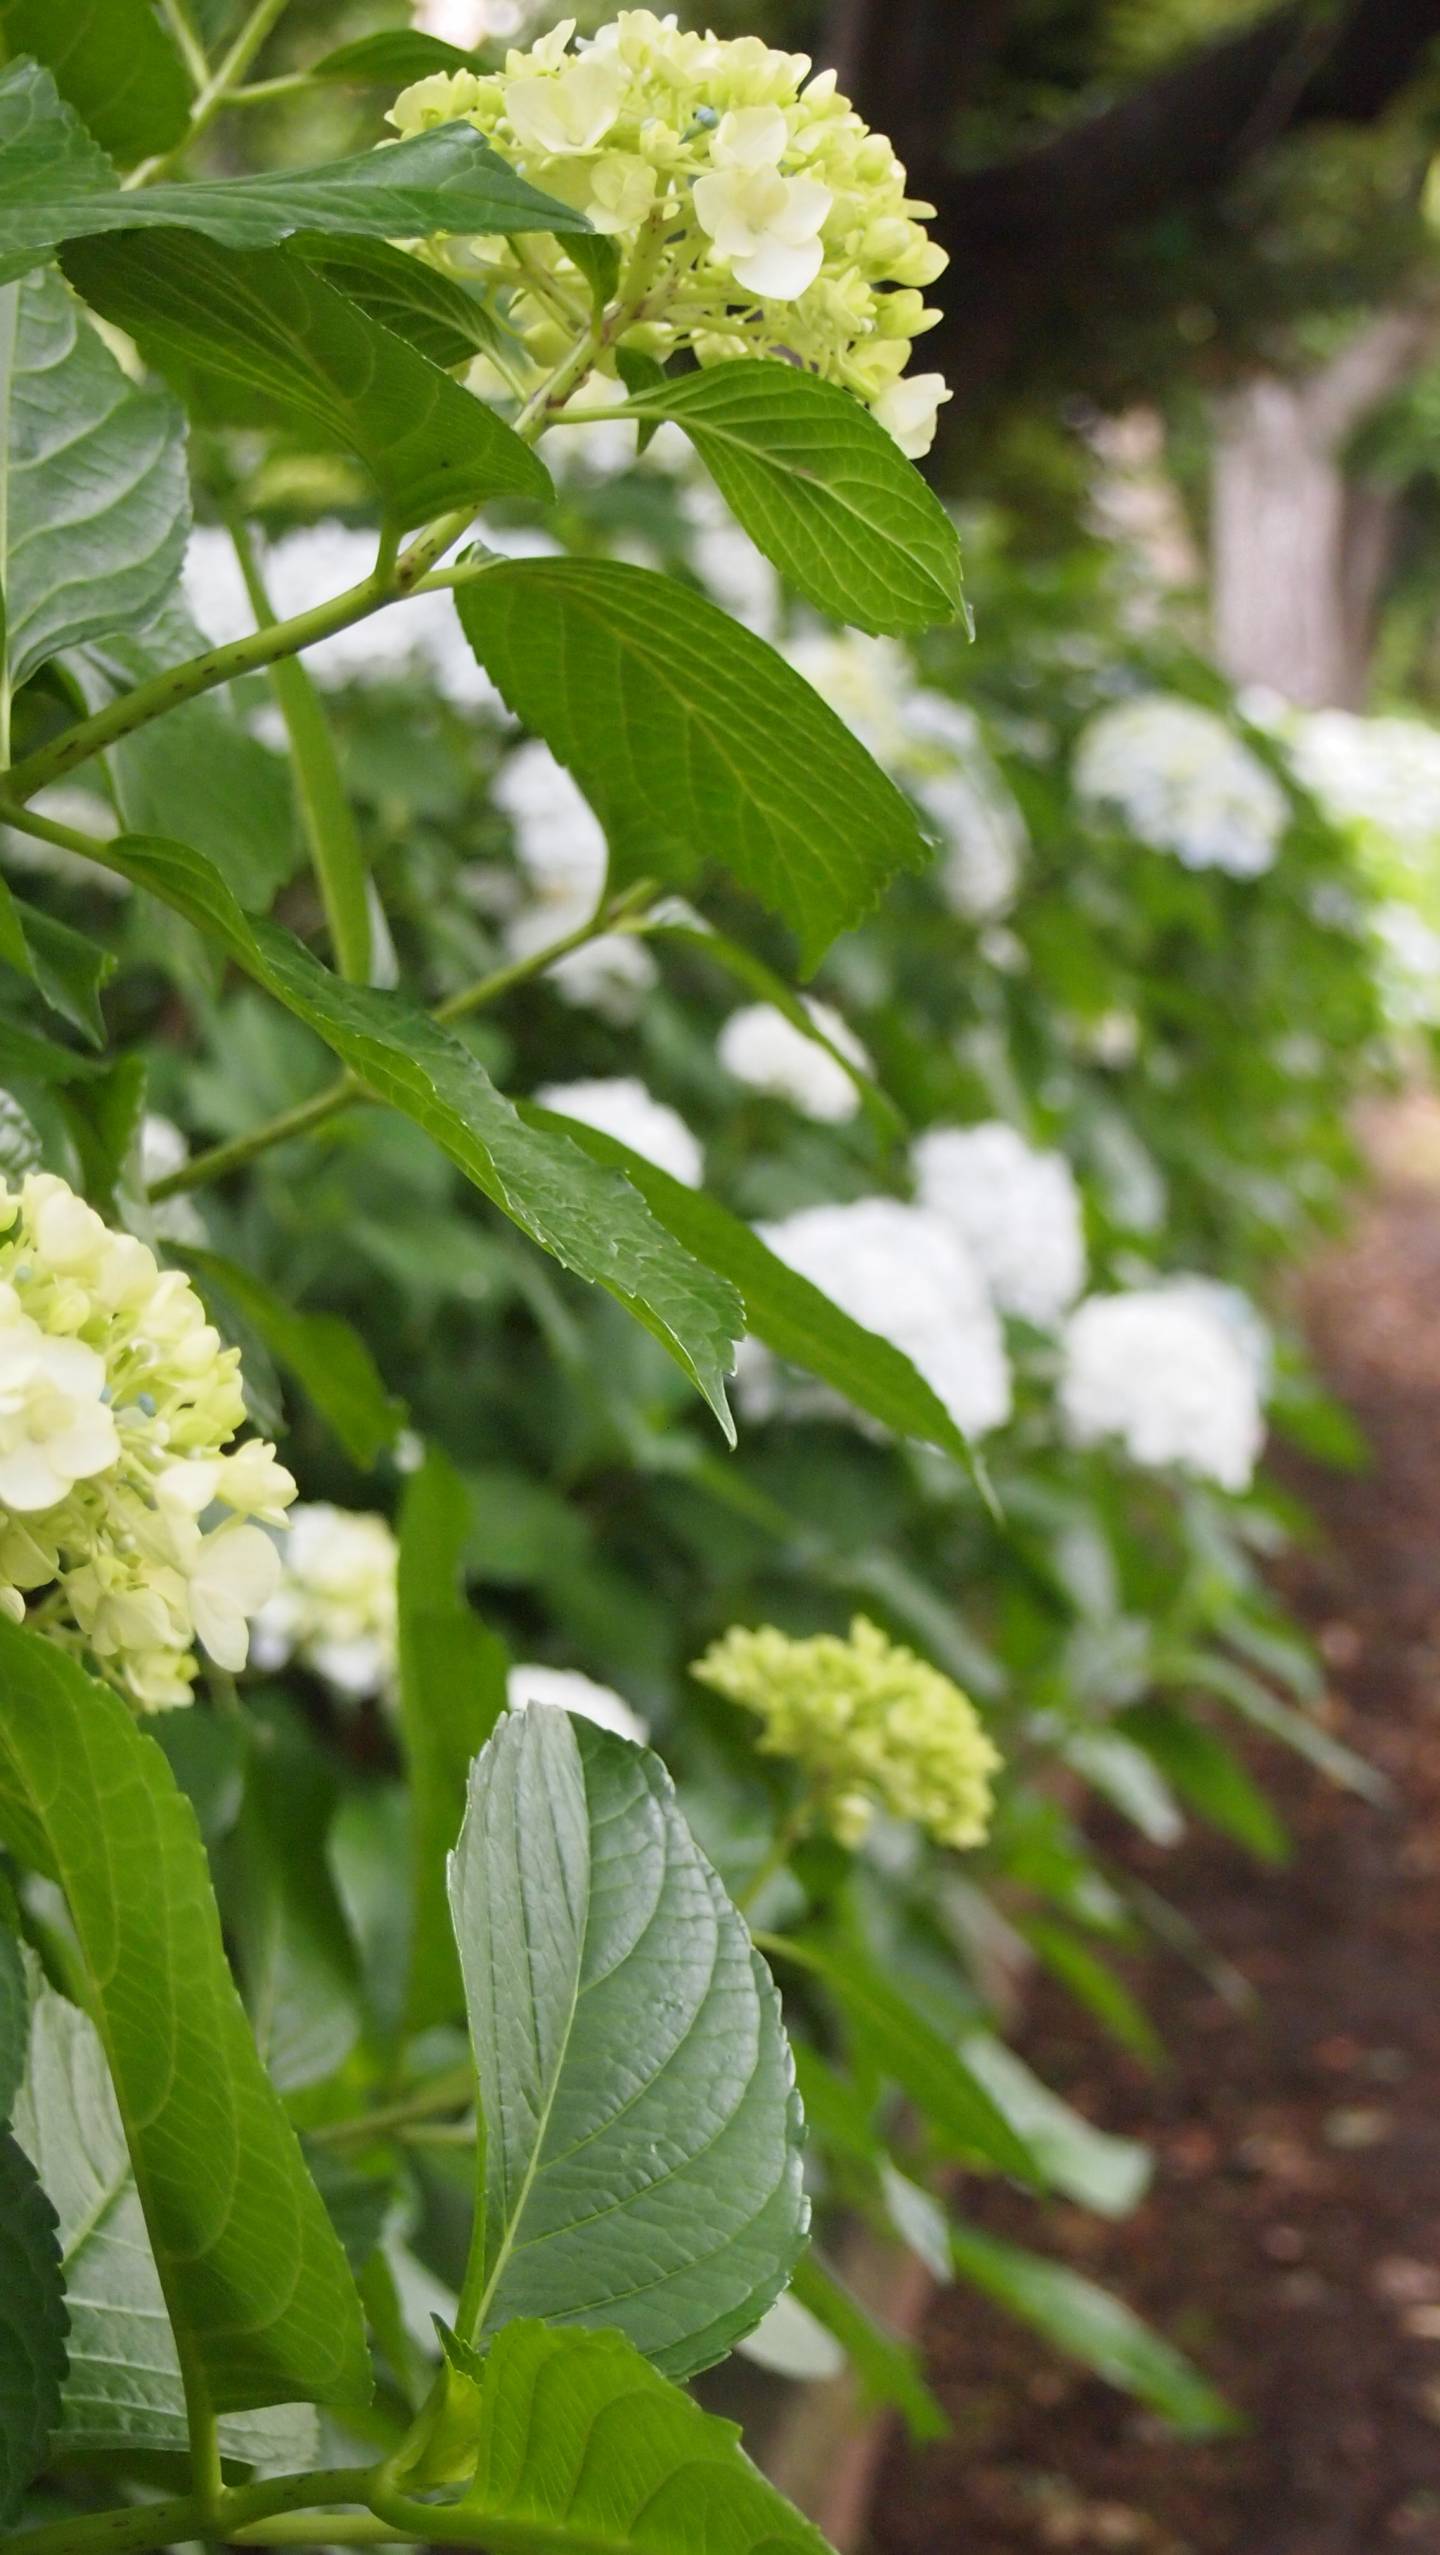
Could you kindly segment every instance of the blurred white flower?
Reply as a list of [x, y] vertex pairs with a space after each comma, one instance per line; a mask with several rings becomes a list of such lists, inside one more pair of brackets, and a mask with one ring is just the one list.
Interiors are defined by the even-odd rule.
[[[769, 1248], [861, 1325], [878, 1333], [907, 1355], [962, 1431], [977, 1437], [1006, 1422], [1011, 1408], [1010, 1372], [1001, 1327], [978, 1267], [954, 1232], [928, 1210], [879, 1196], [810, 1208], [758, 1230]], [[741, 1395], [753, 1414], [775, 1406], [773, 1378], [751, 1356], [740, 1369]], [[798, 1406], [835, 1408], [834, 1396], [800, 1388]]]
[[1440, 730], [1426, 721], [1405, 717], [1368, 717], [1336, 709], [1282, 717], [1279, 723], [1297, 775], [1335, 822], [1370, 825], [1400, 845], [1431, 849], [1440, 838]]
[[[529, 885], [529, 898], [506, 924], [505, 945], [511, 958], [527, 957], [587, 922], [604, 890], [608, 855], [604, 832], [583, 794], [541, 741], [528, 739], [507, 757], [493, 785], [492, 796], [514, 829], [516, 853]], [[632, 1021], [658, 977], [653, 954], [632, 934], [606, 934], [572, 952], [549, 971], [547, 980], [562, 999], [623, 1026]]]
[[590, 1126], [617, 1139], [685, 1185], [699, 1188], [703, 1179], [703, 1153], [699, 1141], [675, 1109], [655, 1099], [636, 1077], [607, 1077], [543, 1086], [534, 1094], [540, 1106]]
[[[138, 1169], [141, 1186], [145, 1189], [183, 1169], [190, 1159], [189, 1146], [180, 1128], [162, 1114], [147, 1111], [142, 1118], [138, 1149]], [[155, 1230], [167, 1238], [181, 1243], [204, 1245], [208, 1229], [193, 1197], [182, 1192], [153, 1206], [150, 1211]]]
[[280, 1581], [254, 1625], [252, 1655], [258, 1667], [276, 1669], [294, 1657], [346, 1697], [355, 1699], [387, 1693], [393, 1686], [396, 1669], [396, 1540], [388, 1521], [378, 1514], [345, 1510], [327, 1503], [309, 1503], [292, 1510]]
[[1052, 1325], [1082, 1291], [1086, 1266], [1082, 1205], [1070, 1165], [1060, 1153], [1034, 1150], [1009, 1124], [993, 1121], [966, 1128], [936, 1128], [919, 1137], [912, 1151], [919, 1203], [939, 1216], [968, 1247], [1000, 1308], [1042, 1327]]
[[1182, 1281], [1090, 1298], [1071, 1316], [1065, 1335], [1059, 1405], [1068, 1434], [1080, 1445], [1117, 1437], [1137, 1464], [1154, 1467], [1174, 1465], [1237, 1493], [1249, 1486], [1264, 1440], [1261, 1388], [1253, 1341], [1241, 1335], [1232, 1311], [1219, 1310], [1197, 1282]]
[[537, 1706], [564, 1709], [643, 1746], [648, 1738], [648, 1724], [612, 1689], [594, 1681], [581, 1672], [532, 1663], [516, 1663], [508, 1671], [507, 1698], [511, 1711]]
[[740, 528], [712, 483], [706, 479], [690, 478], [682, 487], [679, 507], [688, 528], [690, 564], [708, 593], [726, 612], [762, 637], [774, 638], [781, 620], [781, 585], [775, 569]]
[[1188, 869], [1219, 869], [1238, 878], [1256, 878], [1272, 866], [1289, 819], [1289, 803], [1278, 781], [1215, 713], [1179, 696], [1154, 693], [1106, 707], [1082, 731], [1072, 772], [1077, 793], [1093, 807], [1119, 818], [1139, 840], [1176, 856]]
[[[786, 1102], [806, 1116], [821, 1123], [841, 1124], [854, 1116], [861, 1103], [854, 1081], [832, 1054], [808, 1036], [772, 1004], [745, 1006], [725, 1020], [719, 1036], [716, 1053], [723, 1068], [742, 1084]], [[870, 1057], [848, 1024], [828, 1006], [810, 997], [801, 997], [807, 1013], [824, 1035], [862, 1071], [870, 1069]]]

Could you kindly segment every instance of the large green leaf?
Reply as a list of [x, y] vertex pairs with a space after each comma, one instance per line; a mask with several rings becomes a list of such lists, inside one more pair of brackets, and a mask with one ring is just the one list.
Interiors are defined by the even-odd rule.
[[1267, 1798], [1232, 1751], [1192, 1713], [1158, 1701], [1131, 1708], [1118, 1718], [1115, 1727], [1148, 1754], [1183, 1800], [1221, 1831], [1264, 1861], [1278, 1864], [1287, 1858], [1289, 1846], [1285, 1830]]
[[[181, 829], [203, 854], [219, 862], [233, 891], [246, 910], [264, 911], [297, 864], [298, 842], [288, 761], [248, 732], [223, 687], [184, 702], [111, 747], [105, 759], [121, 820], [132, 832], [168, 834]], [[155, 674], [202, 652], [208, 643], [177, 599], [171, 597], [139, 635], [121, 631], [66, 653], [63, 663], [91, 712]]]
[[670, 419], [683, 427], [741, 526], [788, 579], [821, 610], [872, 633], [916, 631], [957, 618], [963, 609], [959, 537], [942, 505], [890, 435], [848, 391], [782, 361], [742, 358], [702, 369], [631, 395], [630, 408], [644, 419]]
[[101, 147], [126, 162], [170, 149], [186, 131], [191, 101], [189, 80], [151, 0], [69, 0], [60, 8], [51, 0], [0, 0], [0, 32], [13, 56], [31, 56], [49, 69], [63, 98], [77, 111]]
[[57, 274], [46, 273], [0, 288], [0, 586], [5, 596], [5, 665], [12, 690], [60, 649], [145, 620], [156, 610], [179, 573], [190, 520], [182, 415], [169, 393], [138, 388], [127, 378]]
[[450, 370], [479, 354], [515, 349], [518, 342], [475, 291], [422, 258], [381, 241], [308, 234], [296, 243], [301, 255], [332, 284], [376, 320], [416, 348], [429, 361]]
[[667, 1772], [651, 1753], [555, 1709], [537, 1706], [506, 1719], [476, 1762], [451, 1877], [451, 1903], [469, 2013], [484, 2127], [475, 2236], [461, 2309], [467, 2340], [529, 2315], [557, 2324], [616, 2325], [663, 2371], [681, 2377], [710, 2364], [755, 2325], [791, 2274], [809, 2217], [800, 2172], [802, 2119], [776, 1993], [743, 1924], [684, 1825]]
[[454, 504], [499, 495], [546, 497], [552, 487], [543, 463], [500, 417], [347, 297], [289, 247], [236, 250], [187, 231], [77, 242], [65, 252], [66, 271], [92, 306], [131, 334], [161, 367], [216, 383], [228, 405], [238, 391], [241, 413], [299, 415], [319, 428], [324, 438], [360, 455], [373, 476], [388, 512], [406, 523], [420, 522]]
[[590, 227], [583, 215], [536, 192], [465, 123], [455, 122], [404, 142], [312, 168], [122, 192], [109, 162], [77, 116], [61, 102], [49, 72], [23, 60], [0, 74], [0, 276], [19, 274], [65, 241], [107, 233], [181, 226], [232, 247], [259, 248], [309, 229], [387, 239], [539, 230], [581, 235]]
[[54, 2212], [27, 2156], [9, 2133], [0, 2129], [0, 2525], [8, 2525], [17, 2514], [26, 2489], [44, 2459], [51, 2433], [59, 2417], [61, 2384], [66, 2362], [66, 2319]]
[[1153, 2162], [1150, 2151], [1136, 2141], [1099, 2130], [1052, 2091], [1013, 2050], [987, 2031], [967, 2031], [959, 2045], [966, 2065], [1003, 2111], [1036, 2160], [1048, 2185], [1084, 2207], [1111, 2218], [1125, 2216], [1137, 2205], [1149, 2185]]
[[248, 1331], [258, 1333], [275, 1362], [300, 1386], [353, 1463], [371, 1470], [381, 1455], [393, 1449], [405, 1421], [405, 1406], [389, 1394], [366, 1342], [345, 1319], [327, 1312], [299, 1310], [244, 1268], [207, 1250], [191, 1249], [179, 1254], [221, 1316], [226, 1303], [236, 1306]]
[[28, 2031], [28, 1995], [24, 1964], [18, 1939], [0, 1918], [0, 2125], [9, 2120], [13, 2103], [24, 2073]]
[[484, 1626], [466, 1599], [461, 1575], [474, 1524], [470, 1492], [441, 1449], [431, 1446], [423, 1463], [407, 1480], [400, 1513], [397, 1581], [400, 1718], [409, 1778], [412, 1915], [407, 2016], [413, 2031], [454, 2019], [463, 2008], [462, 1986], [446, 1891], [446, 1862], [464, 1816], [468, 1767], [492, 1733], [505, 1707], [507, 1656], [504, 1644]]
[[601, 1170], [576, 1145], [527, 1124], [459, 1039], [395, 995], [340, 982], [283, 931], [249, 924], [213, 865], [183, 844], [125, 836], [108, 848], [106, 857], [213, 938], [328, 1044], [373, 1095], [414, 1120], [515, 1224], [576, 1274], [604, 1286], [667, 1347], [729, 1431], [724, 1385], [743, 1318], [738, 1296], [681, 1250], [626, 1183]]
[[403, 2530], [418, 2527], [428, 2539], [489, 2547], [498, 2555], [723, 2555], [830, 2555], [824, 2539], [745, 2458], [737, 2427], [705, 2411], [653, 2370], [618, 2332], [558, 2333], [541, 2324], [518, 2321], [499, 2334], [483, 2361], [451, 2345], [469, 2397], [457, 2420], [468, 2421], [478, 2463], [461, 2499], [424, 2510], [402, 2500], [382, 2506]]
[[498, 562], [456, 594], [465, 633], [508, 704], [572, 772], [602, 821], [619, 871], [687, 884], [715, 863], [792, 926], [809, 968], [837, 934], [862, 920], [896, 869], [923, 865], [927, 850], [907, 802], [819, 695], [770, 648], [696, 593], [651, 571], [610, 560], [555, 558]]
[[620, 1169], [643, 1196], [656, 1218], [700, 1261], [737, 1287], [743, 1300], [747, 1329], [778, 1355], [828, 1382], [855, 1406], [898, 1433], [937, 1445], [963, 1462], [969, 1457], [965, 1438], [911, 1361], [888, 1341], [853, 1320], [810, 1282], [789, 1269], [746, 1224], [708, 1195], [684, 1185], [600, 1130], [527, 1106], [525, 1116], [536, 1126], [564, 1127], [587, 1153]]
[[1043, 2335], [1053, 2345], [1115, 2385], [1140, 2398], [1185, 2436], [1205, 2437], [1237, 2427], [1231, 2408], [1178, 2351], [1147, 2327], [1126, 2305], [1083, 2275], [966, 2225], [951, 2227], [952, 2254], [958, 2274]]
[[308, 68], [309, 78], [326, 81], [385, 84], [408, 83], [436, 73], [477, 67], [477, 55], [421, 31], [388, 28], [333, 49]]
[[258, 2056], [226, 1962], [206, 1861], [193, 1814], [156, 1745], [141, 1733], [120, 1697], [30, 1630], [0, 1623], [0, 1837], [64, 1890], [94, 2019], [104, 2045], [170, 2315], [184, 2356], [220, 2412], [295, 2400], [354, 2403], [367, 2395], [370, 2381], [358, 2302], [337, 2241]]
[[[188, 2431], [180, 2363], [105, 2057], [93, 2024], [76, 2008], [42, 1983], [37, 1989], [29, 2066], [16, 2117], [16, 2137], [38, 2173], [56, 2217], [69, 2306], [68, 2368], [62, 2393], [59, 2436], [64, 2447], [78, 2455], [140, 2447], [175, 2454], [187, 2447]], [[228, 2458], [263, 2464], [302, 2463], [313, 2451], [316, 2425], [308, 2407], [226, 2415], [220, 2426], [221, 2447]]]

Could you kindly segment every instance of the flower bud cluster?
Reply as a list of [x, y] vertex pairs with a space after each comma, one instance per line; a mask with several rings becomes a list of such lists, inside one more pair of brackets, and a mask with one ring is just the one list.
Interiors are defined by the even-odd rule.
[[845, 1640], [829, 1634], [794, 1640], [772, 1626], [732, 1627], [693, 1668], [696, 1678], [763, 1721], [760, 1751], [797, 1760], [813, 1787], [823, 1822], [842, 1842], [853, 1846], [863, 1839], [877, 1808], [919, 1825], [945, 1846], [968, 1848], [984, 1840], [993, 1810], [992, 1778], [1002, 1762], [968, 1698], [953, 1682], [859, 1615]]
[[[660, 359], [686, 347], [704, 364], [742, 355], [782, 355], [845, 385], [866, 403], [912, 456], [928, 450], [946, 388], [939, 374], [907, 375], [913, 340], [939, 318], [923, 298], [948, 261], [921, 225], [934, 209], [907, 197], [904, 170], [887, 139], [870, 131], [826, 71], [812, 78], [808, 56], [773, 50], [758, 38], [719, 39], [642, 8], [624, 10], [590, 39], [574, 43], [574, 20], [565, 20], [494, 74], [437, 73], [403, 91], [389, 118], [403, 137], [464, 117], [536, 187], [585, 213], [595, 231], [614, 240], [621, 259], [616, 307], [629, 344]], [[447, 242], [436, 254], [511, 288], [509, 317], [538, 373], [568, 352], [589, 304], [586, 285], [558, 237]]]
[[161, 1268], [144, 1242], [111, 1229], [61, 1178], [33, 1173], [15, 1189], [0, 1180], [0, 1608], [86, 1658], [144, 1709], [186, 1704], [197, 1672], [196, 1640], [220, 1668], [238, 1671], [247, 1658], [249, 1621], [272, 1593], [281, 1572], [277, 1544], [262, 1528], [281, 1524], [296, 1487], [269, 1444], [230, 1446], [245, 1417], [238, 1352], [222, 1345], [187, 1277]]

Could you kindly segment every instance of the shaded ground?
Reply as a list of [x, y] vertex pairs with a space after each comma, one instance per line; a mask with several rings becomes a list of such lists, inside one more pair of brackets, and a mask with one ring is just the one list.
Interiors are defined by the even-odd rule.
[[[1379, 1811], [1333, 1790], [1287, 1755], [1268, 1754], [1259, 1767], [1296, 1841], [1292, 1867], [1275, 1878], [1203, 1836], [1164, 1859], [1128, 1851], [1258, 1991], [1258, 2015], [1243, 2018], [1192, 1972], [1157, 1963], [1147, 1989], [1175, 2061], [1159, 2082], [1105, 2051], [1056, 1995], [1041, 1991], [1024, 2045], [1034, 2064], [1104, 2125], [1148, 2139], [1160, 2159], [1153, 2198], [1119, 2229], [1062, 2212], [1057, 2250], [1122, 2293], [1205, 2363], [1254, 2426], [1240, 2441], [1178, 2445], [1110, 2389], [1073, 2373], [966, 2292], [942, 2300], [926, 2333], [932, 2370], [957, 2432], [933, 2451], [892, 2451], [876, 2500], [877, 2555], [1265, 2555], [1440, 2553], [1440, 1113], [1421, 1107], [1383, 1122], [1376, 1135], [1383, 1184], [1346, 1247], [1318, 1266], [1305, 1293], [1318, 1362], [1367, 1432], [1375, 1462], [1361, 1478], [1296, 1475], [1323, 1529], [1320, 1545], [1287, 1569], [1288, 1591], [1318, 1636], [1334, 1682], [1334, 1727], [1392, 1777], [1397, 1806]], [[1000, 2194], [979, 2215], [998, 2232], [1034, 2241], [1035, 2212]]]

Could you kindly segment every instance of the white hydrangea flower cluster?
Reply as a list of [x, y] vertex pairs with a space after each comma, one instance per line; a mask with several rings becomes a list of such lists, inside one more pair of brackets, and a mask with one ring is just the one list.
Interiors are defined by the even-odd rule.
[[507, 1673], [507, 1703], [512, 1712], [533, 1707], [564, 1709], [641, 1745], [649, 1739], [648, 1725], [616, 1691], [577, 1671], [533, 1663], [515, 1663]]
[[230, 1444], [245, 1419], [238, 1351], [223, 1346], [186, 1276], [160, 1268], [145, 1243], [111, 1229], [62, 1179], [33, 1173], [16, 1189], [0, 1181], [0, 1609], [91, 1661], [142, 1709], [188, 1703], [197, 1670], [194, 1642], [231, 1672], [246, 1664], [249, 1624], [279, 1582], [280, 1552], [265, 1526], [281, 1526], [296, 1486], [268, 1443]]
[[699, 1187], [703, 1180], [703, 1151], [697, 1138], [676, 1110], [654, 1098], [638, 1077], [616, 1076], [541, 1086], [534, 1096], [542, 1107], [593, 1127], [621, 1142], [686, 1186]]
[[1043, 1328], [1053, 1325], [1077, 1298], [1085, 1281], [1086, 1261], [1082, 1203], [1071, 1167], [1061, 1153], [1033, 1149], [1014, 1128], [998, 1120], [969, 1127], [936, 1127], [917, 1139], [911, 1154], [919, 1202], [949, 1225], [972, 1254], [998, 1307]]
[[1252, 1307], [1217, 1302], [1219, 1291], [1199, 1280], [1182, 1280], [1086, 1299], [1071, 1317], [1065, 1333], [1059, 1404], [1068, 1435], [1080, 1446], [1118, 1438], [1134, 1462], [1147, 1467], [1175, 1466], [1235, 1493], [1248, 1489], [1264, 1442], [1263, 1396], [1265, 1359]]
[[976, 925], [998, 921], [1013, 904], [1029, 843], [1023, 813], [987, 746], [975, 714], [945, 695], [917, 685], [908, 653], [894, 640], [816, 630], [803, 633], [786, 651], [789, 661], [822, 695], [872, 753], [918, 802], [941, 846], [935, 884], [951, 910]]
[[1140, 840], [1197, 871], [1218, 870], [1240, 879], [1254, 879], [1273, 867], [1289, 818], [1289, 803], [1279, 782], [1216, 714], [1183, 697], [1154, 693], [1113, 704], [1089, 721], [1077, 746], [1072, 775], [1078, 795], [1096, 811], [1118, 819]]
[[[567, 19], [489, 76], [464, 71], [427, 77], [401, 94], [389, 119], [403, 137], [464, 117], [538, 188], [580, 209], [621, 254], [615, 306], [626, 313], [625, 341], [661, 359], [687, 348], [704, 364], [740, 355], [782, 355], [844, 385], [867, 403], [909, 454], [928, 450], [946, 388], [939, 374], [907, 374], [913, 340], [937, 319], [922, 297], [948, 260], [920, 226], [933, 209], [907, 198], [904, 170], [886, 139], [869, 131], [827, 71], [812, 78], [809, 57], [773, 50], [754, 36], [728, 40], [680, 28], [675, 16], [628, 8], [591, 38], [574, 42], [575, 20]], [[567, 353], [587, 303], [582, 281], [560, 240], [535, 234], [515, 246], [505, 237], [436, 245], [434, 254], [510, 287], [510, 314], [539, 377]]]
[[[905, 1352], [962, 1431], [977, 1438], [1006, 1422], [1011, 1410], [1011, 1377], [1001, 1324], [976, 1262], [951, 1227], [927, 1209], [875, 1195], [850, 1203], [811, 1207], [760, 1229], [761, 1238], [784, 1263], [816, 1286], [852, 1318]], [[779, 1411], [831, 1412], [848, 1408], [825, 1388], [781, 1380], [771, 1357], [748, 1342], [737, 1373], [737, 1391], [751, 1417], [763, 1418]]]
[[1440, 837], [1440, 730], [1420, 719], [1399, 716], [1369, 717], [1337, 709], [1304, 714], [1282, 713], [1277, 722], [1298, 777], [1334, 821], [1371, 828], [1396, 844], [1432, 853]]
[[316, 1502], [293, 1509], [281, 1579], [254, 1624], [253, 1655], [256, 1666], [272, 1671], [296, 1659], [350, 1701], [393, 1693], [397, 1664], [397, 1546], [391, 1526], [382, 1515]]
[[[525, 741], [507, 757], [493, 786], [492, 797], [513, 828], [516, 853], [527, 881], [528, 899], [508, 921], [504, 938], [511, 958], [526, 958], [584, 924], [593, 914], [604, 888], [609, 858], [604, 833], [589, 804], [567, 772], [539, 739]], [[550, 970], [546, 980], [569, 1004], [595, 1010], [619, 1027], [631, 1022], [658, 978], [654, 957], [635, 936], [618, 932], [604, 934], [570, 953]]]
[[[861, 1103], [856, 1084], [835, 1056], [805, 1033], [773, 1004], [743, 1006], [727, 1018], [718, 1037], [717, 1052], [720, 1065], [741, 1085], [788, 1103], [803, 1115], [819, 1123], [842, 1124], [854, 1117]], [[862, 1071], [870, 1071], [869, 1054], [848, 1024], [824, 1002], [802, 996], [805, 1011], [830, 1044]]]

